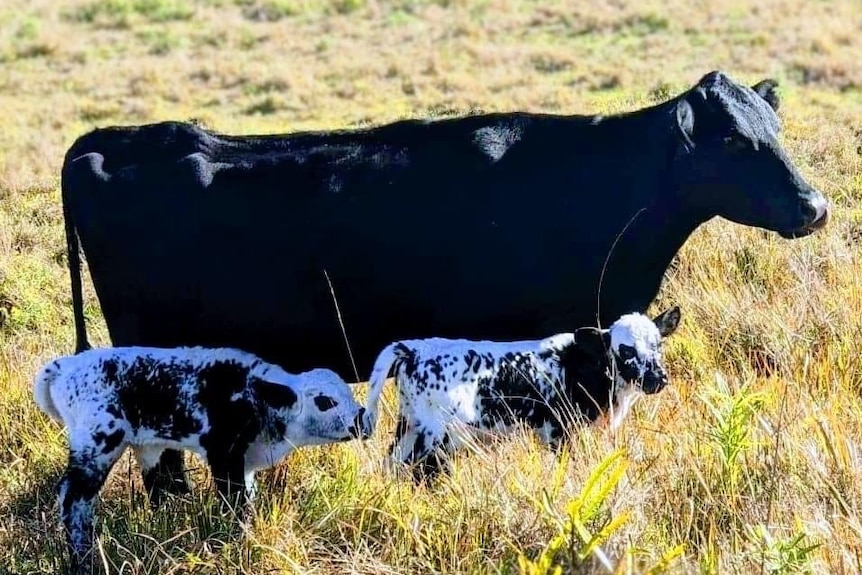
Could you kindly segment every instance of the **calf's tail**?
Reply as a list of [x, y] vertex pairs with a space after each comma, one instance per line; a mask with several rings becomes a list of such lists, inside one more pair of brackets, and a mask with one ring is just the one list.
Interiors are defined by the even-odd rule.
[[43, 412], [59, 422], [63, 422], [62, 418], [56, 407], [51, 395], [51, 388], [53, 384], [61, 374], [59, 362], [55, 360], [43, 366], [36, 374], [34, 384], [34, 398], [37, 404]]
[[372, 433], [376, 425], [378, 416], [378, 405], [386, 380], [393, 371], [397, 372], [397, 364], [407, 357], [408, 350], [401, 342], [396, 342], [389, 345], [380, 353], [375, 361], [369, 381], [369, 393], [366, 404], [366, 408], [363, 418], [363, 434], [367, 437]]

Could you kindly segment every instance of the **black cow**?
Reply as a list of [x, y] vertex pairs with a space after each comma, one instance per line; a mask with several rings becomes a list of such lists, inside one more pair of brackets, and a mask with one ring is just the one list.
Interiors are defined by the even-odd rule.
[[649, 108], [612, 116], [570, 116], [524, 113], [498, 113], [437, 120], [406, 120], [368, 129], [251, 136], [220, 135], [189, 124], [171, 122], [96, 130], [79, 138], [67, 153], [61, 175], [78, 350], [86, 348], [77, 235], [85, 255], [114, 345], [239, 347], [296, 372], [326, 365], [346, 377], [354, 373], [333, 299], [335, 294], [358, 371], [367, 374], [377, 353], [391, 341], [432, 336], [495, 340], [534, 339], [600, 321], [604, 326], [630, 310], [644, 311], [656, 295], [668, 265], [690, 233], [714, 216], [775, 231], [787, 238], [806, 236], [828, 220], [828, 201], [802, 178], [780, 145], [775, 82], [767, 79], [750, 88], [714, 71], [676, 98]]

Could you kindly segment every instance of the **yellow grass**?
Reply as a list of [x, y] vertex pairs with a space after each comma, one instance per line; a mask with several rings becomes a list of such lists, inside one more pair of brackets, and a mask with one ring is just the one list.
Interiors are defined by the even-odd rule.
[[[835, 216], [824, 231], [794, 242], [715, 219], [697, 231], [680, 252], [653, 310], [680, 303], [684, 325], [667, 345], [673, 385], [660, 395], [642, 401], [616, 438], [603, 428], [582, 430], [568, 456], [557, 458], [524, 434], [455, 458], [453, 476], [436, 487], [416, 489], [381, 466], [393, 422], [385, 417], [375, 440], [300, 451], [265, 475], [253, 522], [241, 534], [229, 517], [219, 515], [205, 469], [195, 469], [196, 495], [150, 512], [126, 455], [100, 497], [101, 551], [113, 572], [134, 573], [519, 573], [567, 572], [616, 573], [859, 573], [862, 569], [862, 409], [859, 404], [862, 285], [859, 244], [862, 227], [862, 41], [859, 0], [657, 1], [594, 3], [556, 0], [112, 0], [7, 0], [0, 4], [0, 551], [0, 572], [66, 572], [53, 490], [65, 460], [64, 431], [37, 411], [30, 392], [32, 373], [41, 360], [72, 350], [72, 320], [59, 199], [59, 172], [64, 151], [78, 135], [98, 125], [194, 118], [220, 131], [247, 133], [350, 126], [471, 109], [609, 113], [649, 104], [687, 87], [709, 70], [719, 68], [750, 84], [769, 75], [782, 81], [784, 143], [808, 179], [831, 198]], [[95, 297], [87, 284], [87, 313], [95, 342], [108, 343]], [[580, 537], [604, 534], [590, 547]]]

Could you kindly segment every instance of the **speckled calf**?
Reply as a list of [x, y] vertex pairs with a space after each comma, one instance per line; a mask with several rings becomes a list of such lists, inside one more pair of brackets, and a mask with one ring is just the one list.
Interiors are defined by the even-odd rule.
[[40, 409], [69, 428], [69, 458], [67, 468], [58, 485], [60, 512], [75, 560], [89, 555], [93, 541], [93, 502], [113, 466], [127, 446], [131, 446], [142, 471], [145, 487], [153, 494], [158, 475], [154, 469], [164, 449], [190, 450], [199, 454], [210, 464], [219, 493], [248, 500], [253, 496], [255, 471], [273, 466], [297, 447], [331, 443], [356, 437], [363, 412], [343, 379], [329, 369], [315, 369], [296, 375], [242, 351], [232, 349], [123, 347], [91, 350], [50, 361], [35, 376], [34, 395]]
[[454, 451], [474, 430], [503, 430], [520, 421], [537, 431], [544, 441], [555, 444], [563, 437], [566, 424], [581, 421], [592, 422], [610, 410], [612, 429], [618, 427], [638, 396], [659, 392], [668, 382], [660, 351], [661, 340], [675, 331], [680, 320], [680, 309], [674, 306], [654, 319], [636, 313], [624, 315], [607, 329], [584, 327], [573, 333], [562, 333], [538, 341], [498, 342], [443, 339], [406, 340], [392, 343], [378, 355], [370, 380], [370, 391], [363, 424], [363, 433], [369, 435], [376, 425], [378, 404], [386, 379], [394, 376], [398, 388], [400, 409], [389, 457], [405, 463], [421, 463], [415, 469], [417, 478], [437, 473], [441, 465], [440, 450]]

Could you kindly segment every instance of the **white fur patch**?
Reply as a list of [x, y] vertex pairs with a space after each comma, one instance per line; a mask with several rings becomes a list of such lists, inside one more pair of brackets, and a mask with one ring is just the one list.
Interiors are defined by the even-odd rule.
[[622, 344], [635, 348], [639, 356], [650, 357], [659, 346], [661, 338], [658, 328], [650, 318], [641, 314], [634, 313], [624, 315], [609, 328], [611, 340], [611, 347], [617, 352]]
[[627, 384], [618, 390], [614, 398], [614, 401], [609, 413], [610, 421], [610, 428], [611, 432], [615, 432], [621, 425], [631, 410], [636, 401], [643, 395], [642, 391], [635, 385]]
[[517, 143], [522, 137], [521, 130], [519, 127], [499, 125], [501, 126], [488, 126], [476, 130], [473, 136], [475, 144], [495, 163], [501, 159], [513, 145]]

